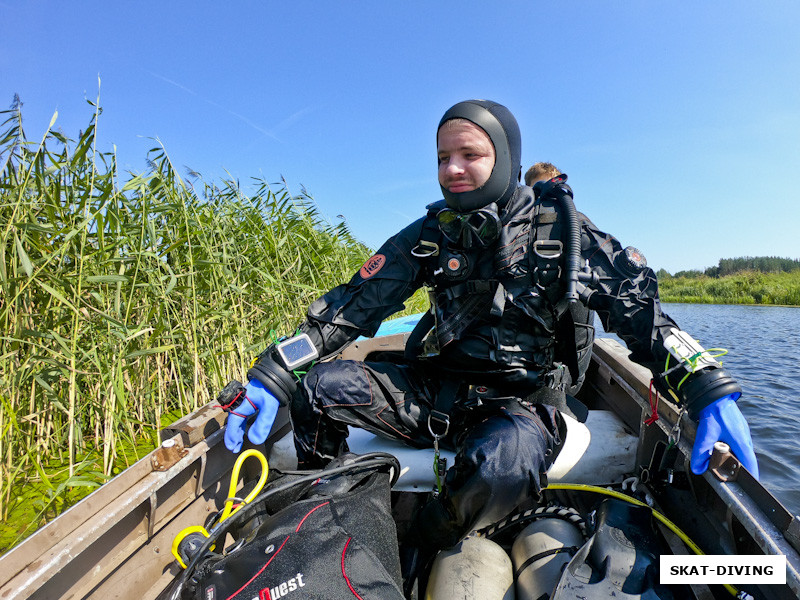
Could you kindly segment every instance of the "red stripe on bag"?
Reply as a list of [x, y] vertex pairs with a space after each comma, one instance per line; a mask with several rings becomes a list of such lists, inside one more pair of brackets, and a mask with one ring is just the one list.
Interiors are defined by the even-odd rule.
[[231, 600], [243, 590], [259, 576], [280, 552], [285, 545], [288, 540], [290, 536], [287, 536], [281, 546], [265, 564], [254, 576], [235, 592], [230, 596], [229, 596], [227, 600]]
[[318, 509], [329, 504], [330, 502], [328, 501], [317, 506], [310, 511], [302, 518], [294, 532], [298, 532], [300, 528], [306, 519], [314, 512]]
[[361, 596], [355, 591], [351, 583], [349, 578], [346, 573], [345, 564], [345, 555], [350, 542], [353, 539], [349, 537], [343, 549], [341, 559], [341, 563], [342, 573], [345, 580], [350, 590], [357, 599], [363, 600]]

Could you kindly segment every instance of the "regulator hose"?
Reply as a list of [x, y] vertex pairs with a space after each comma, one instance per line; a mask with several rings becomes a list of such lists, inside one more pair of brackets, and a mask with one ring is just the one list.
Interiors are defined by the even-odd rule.
[[580, 255], [581, 243], [580, 224], [577, 217], [577, 213], [573, 202], [572, 193], [569, 187], [565, 185], [565, 193], [559, 195], [558, 199], [564, 210], [564, 214], [566, 218], [567, 238], [567, 288], [565, 296], [568, 302], [575, 302], [579, 301], [578, 287], [580, 264]]
[[577, 302], [580, 297], [578, 291], [580, 264], [581, 239], [580, 226], [573, 200], [573, 194], [571, 188], [566, 184], [567, 174], [561, 174], [547, 181], [538, 181], [533, 188], [538, 198], [547, 198], [560, 204], [565, 219], [567, 255], [566, 262], [566, 288], [565, 299], [569, 302]]

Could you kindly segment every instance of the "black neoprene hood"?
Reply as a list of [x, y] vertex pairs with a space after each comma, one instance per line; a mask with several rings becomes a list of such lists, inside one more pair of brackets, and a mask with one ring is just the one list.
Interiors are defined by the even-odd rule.
[[496, 157], [494, 168], [487, 182], [478, 189], [459, 193], [452, 193], [440, 185], [447, 204], [452, 209], [463, 212], [479, 209], [493, 202], [502, 207], [513, 194], [517, 186], [521, 172], [521, 137], [519, 127], [515, 118], [505, 106], [486, 100], [470, 100], [461, 102], [447, 110], [440, 121], [437, 132], [446, 121], [459, 118], [468, 120], [486, 132], [494, 146]]

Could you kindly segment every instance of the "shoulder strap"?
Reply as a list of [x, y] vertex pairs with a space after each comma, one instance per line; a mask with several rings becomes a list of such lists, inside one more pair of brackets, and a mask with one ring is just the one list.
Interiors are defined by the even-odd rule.
[[435, 324], [435, 315], [430, 309], [422, 315], [407, 339], [404, 350], [404, 355], [406, 359], [412, 360], [417, 358], [423, 341], [425, 337]]
[[538, 200], [532, 215], [532, 242], [530, 254], [530, 270], [534, 285], [544, 290], [551, 303], [556, 309], [557, 314], [561, 315], [567, 307], [560, 302], [563, 296], [563, 290], [560, 282], [562, 275], [561, 263], [564, 252], [564, 244], [562, 238], [563, 227], [558, 210], [552, 202]]
[[440, 247], [441, 235], [435, 217], [439, 209], [435, 207], [440, 203], [434, 203], [428, 206], [428, 214], [423, 224], [417, 244], [411, 249], [411, 254], [418, 258], [430, 258], [438, 256], [440, 252]]

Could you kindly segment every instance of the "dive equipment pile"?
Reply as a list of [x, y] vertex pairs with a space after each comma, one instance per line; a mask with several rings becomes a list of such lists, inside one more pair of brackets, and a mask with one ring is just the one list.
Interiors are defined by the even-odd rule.
[[[251, 448], [237, 459], [224, 509], [209, 519], [205, 527], [193, 526], [184, 530], [176, 537], [172, 552], [184, 570], [170, 594], [170, 600], [211, 598], [276, 599], [298, 591], [298, 596], [333, 600], [373, 597], [387, 600], [404, 598], [390, 489], [401, 469], [395, 458], [387, 454], [343, 455], [321, 471], [279, 473], [268, 483], [269, 468], [263, 454]], [[426, 600], [452, 599], [453, 590], [465, 590], [465, 600], [512, 598], [519, 600], [597, 600], [612, 597], [628, 600], [674, 600], [688, 596], [681, 587], [661, 585], [658, 576], [658, 556], [665, 552], [656, 529], [656, 520], [673, 532], [695, 553], [703, 554], [696, 544], [668, 519], [647, 504], [651, 501], [645, 485], [637, 479], [630, 487], [641, 499], [619, 491], [589, 485], [553, 484], [544, 489], [542, 504], [467, 535], [456, 546], [438, 553], [423, 581]], [[262, 464], [258, 481], [243, 484], [250, 491], [244, 499], [235, 497], [242, 464], [253, 456]], [[552, 503], [564, 492], [601, 496], [600, 502], [581, 503], [583, 510]], [[224, 550], [218, 546], [228, 533], [235, 541]], [[729, 586], [724, 586], [739, 599], [749, 595]]]
[[[303, 591], [302, 597], [331, 598], [352, 598], [356, 588], [372, 597], [403, 600], [396, 532], [390, 505], [390, 487], [399, 475], [400, 465], [393, 456], [382, 453], [341, 456], [321, 471], [281, 473], [265, 484], [268, 468], [261, 452], [250, 450], [237, 460], [231, 491], [222, 511], [211, 518], [210, 531], [201, 532], [204, 542], [193, 538], [198, 528], [186, 528], [176, 539], [173, 549], [180, 564], [185, 567], [169, 592], [170, 600], [215, 598], [270, 599], [280, 598], [292, 591]], [[263, 466], [261, 477], [243, 501], [233, 497], [241, 465], [248, 456], [259, 456]], [[230, 533], [235, 542], [223, 550], [220, 545]]]

